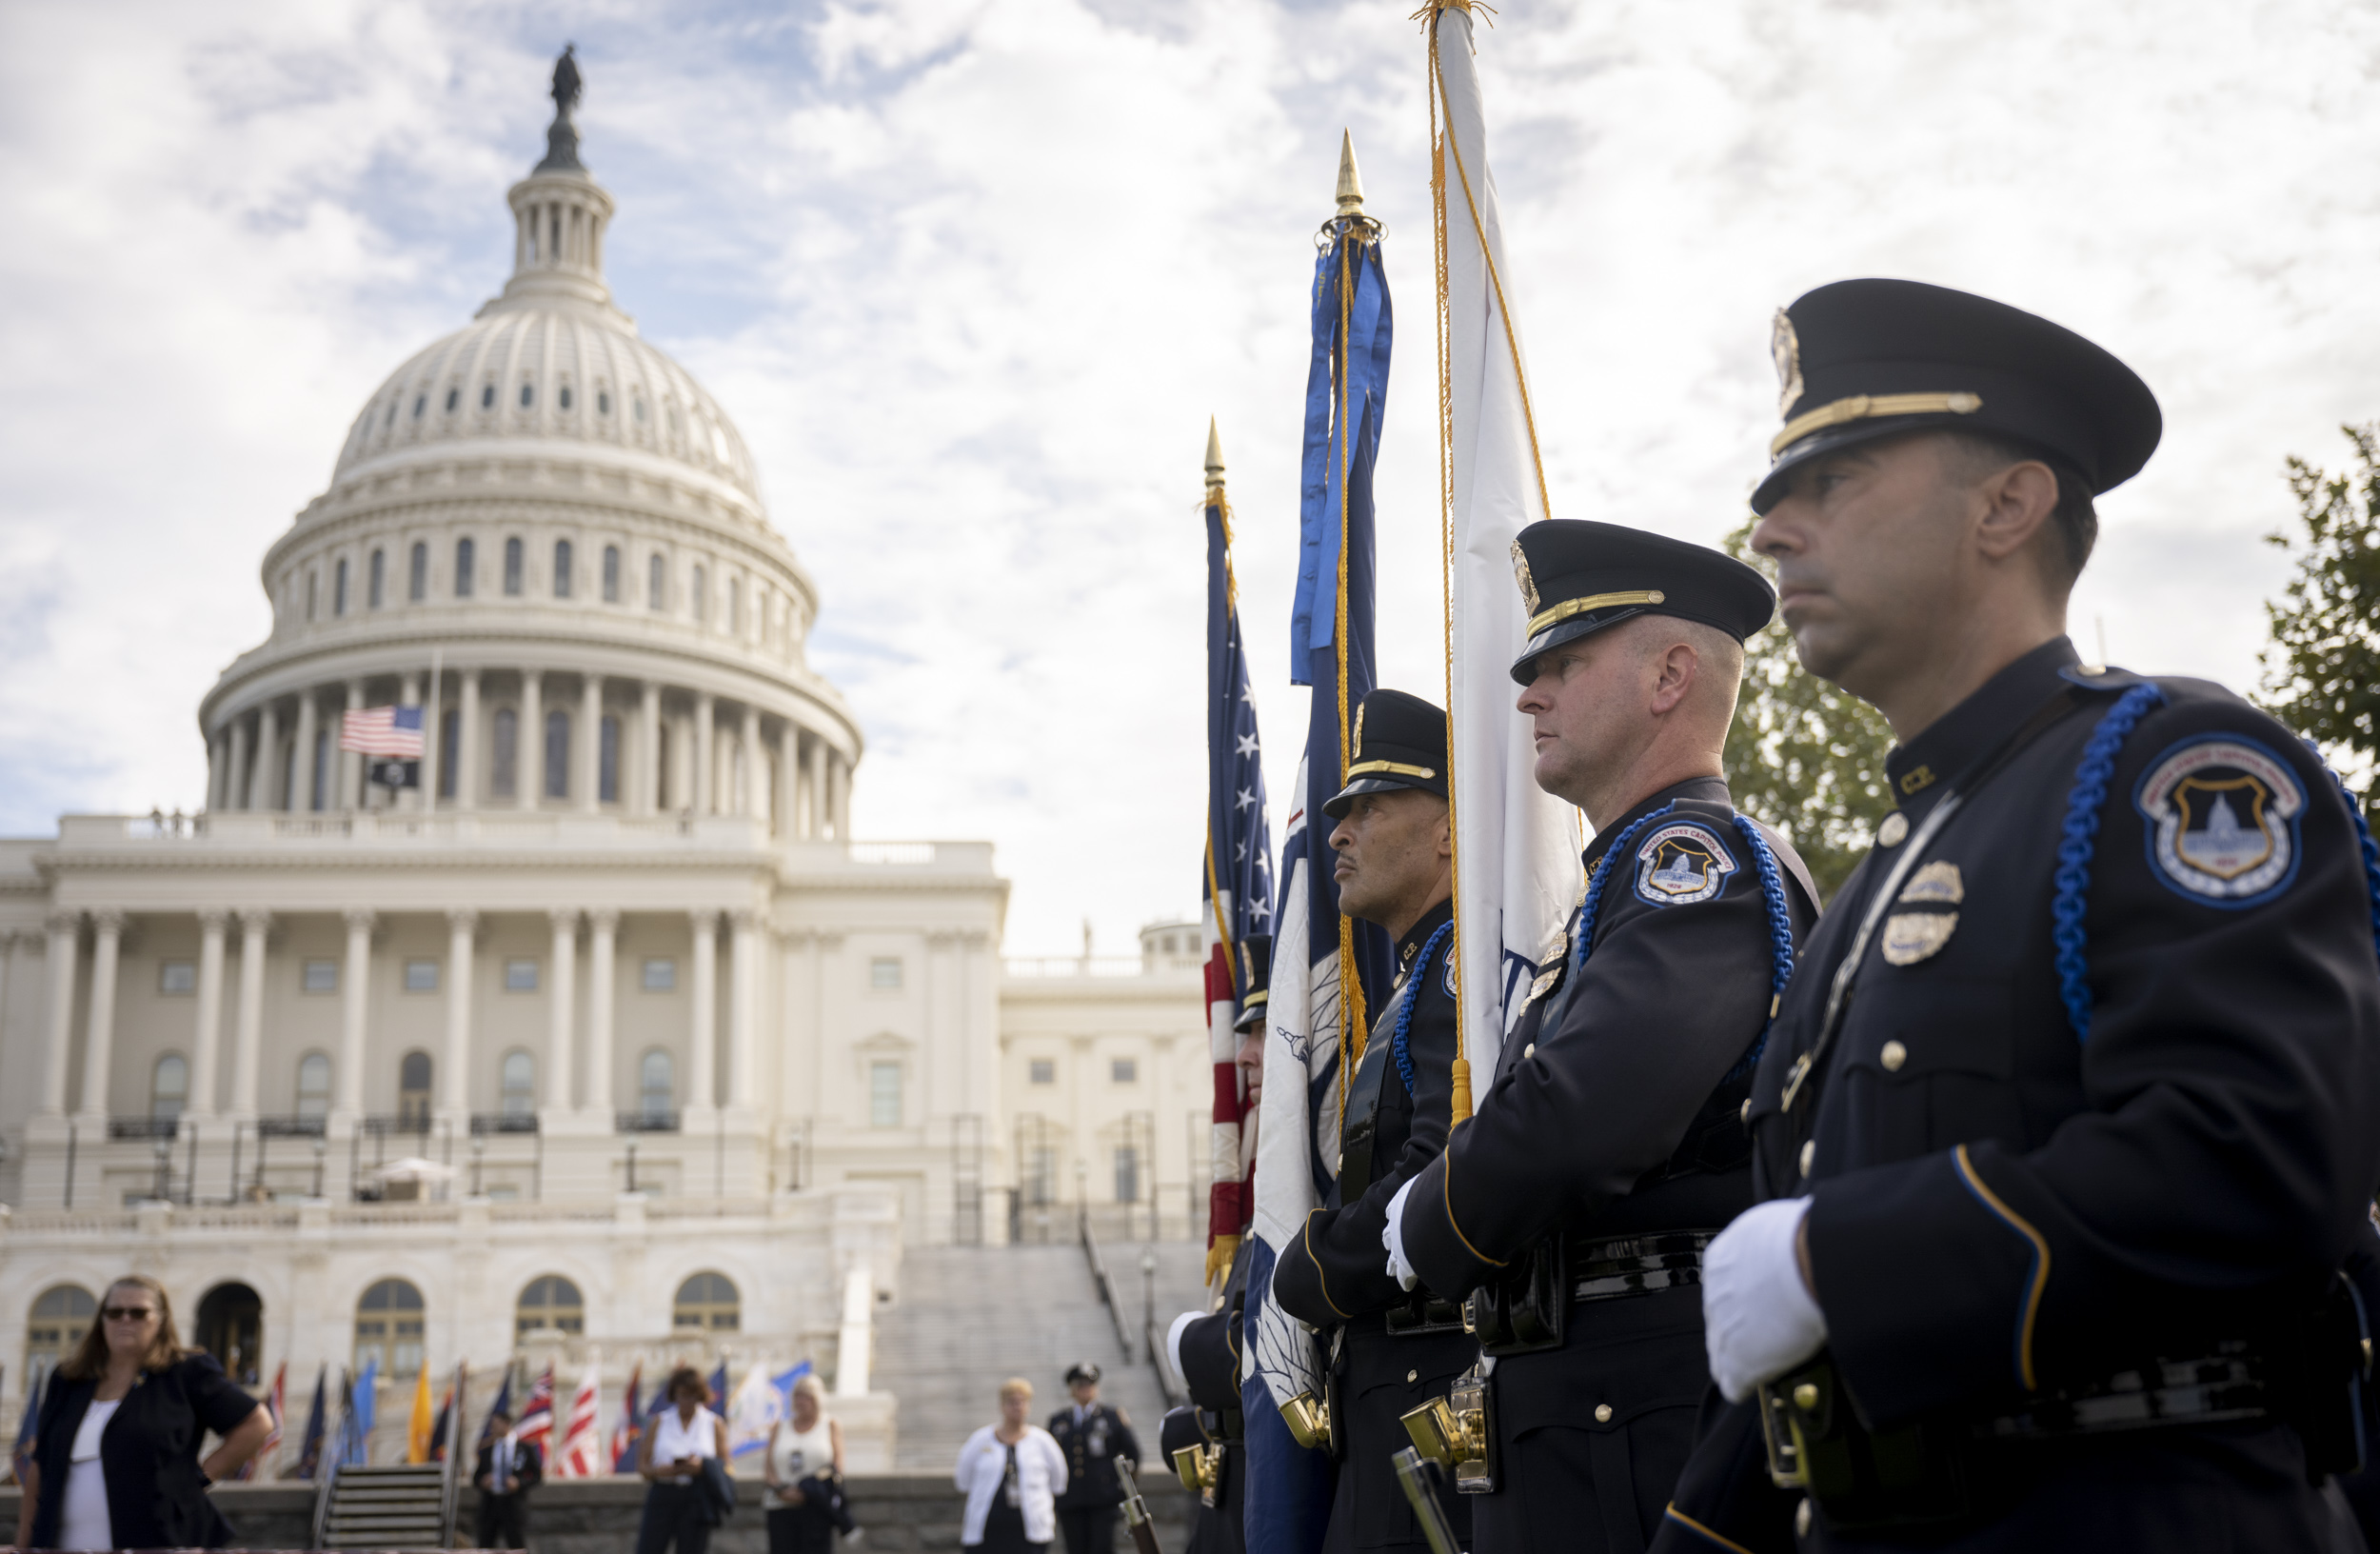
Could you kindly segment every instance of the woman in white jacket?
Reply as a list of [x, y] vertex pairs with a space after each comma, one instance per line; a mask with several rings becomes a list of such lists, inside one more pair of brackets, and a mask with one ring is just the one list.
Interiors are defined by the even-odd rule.
[[990, 1554], [1045, 1554], [1056, 1533], [1055, 1499], [1066, 1486], [1068, 1472], [1064, 1456], [1052, 1436], [1026, 1420], [1033, 1389], [1029, 1382], [1012, 1377], [999, 1388], [1001, 1423], [982, 1427], [968, 1438], [958, 1458], [954, 1481], [966, 1496], [962, 1546]]

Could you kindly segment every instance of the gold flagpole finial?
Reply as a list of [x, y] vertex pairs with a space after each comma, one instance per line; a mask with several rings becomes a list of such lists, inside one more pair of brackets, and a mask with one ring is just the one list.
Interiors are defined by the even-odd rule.
[[1224, 467], [1216, 419], [1211, 416], [1204, 461], [1205, 482], [1210, 490], [1220, 488], [1224, 484]]
[[1359, 217], [1363, 214], [1363, 198], [1356, 157], [1353, 149], [1351, 130], [1343, 130], [1336, 196], [1338, 216], [1341, 218]]

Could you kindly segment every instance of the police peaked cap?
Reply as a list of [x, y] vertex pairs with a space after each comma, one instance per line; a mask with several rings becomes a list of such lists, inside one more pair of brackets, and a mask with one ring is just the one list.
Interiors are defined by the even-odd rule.
[[1515, 681], [1525, 686], [1534, 678], [1533, 661], [1550, 648], [1641, 614], [1666, 614], [1711, 626], [1741, 641], [1767, 625], [1775, 609], [1775, 590], [1756, 569], [1714, 548], [1623, 526], [1587, 521], [1545, 520], [1525, 528], [1514, 542], [1516, 575], [1529, 615], [1527, 642], [1510, 670]]
[[1083, 1361], [1071, 1365], [1065, 1373], [1064, 1381], [1069, 1386], [1079, 1382], [1096, 1385], [1101, 1380], [1101, 1368], [1095, 1362]]
[[[1358, 712], [1346, 786], [1322, 807], [1333, 820], [1344, 818], [1357, 795], [1409, 787], [1448, 798], [1448, 723], [1444, 710], [1413, 695], [1391, 689], [1376, 689], [1364, 698]], [[1328, 694], [1325, 687], [1318, 687], [1317, 694]]]
[[1272, 935], [1249, 935], [1240, 942], [1244, 991], [1240, 1011], [1234, 1024], [1234, 1031], [1243, 1035], [1262, 1023], [1268, 1006]]
[[1776, 313], [1771, 336], [1784, 426], [1771, 443], [1772, 468], [1753, 494], [1752, 508], [1764, 514], [1782, 497], [1788, 471], [1821, 453], [1909, 430], [1947, 427], [2002, 437], [2037, 451], [2081, 477], [2095, 497], [2142, 468], [2161, 437], [2161, 412], [2149, 388], [2134, 372], [2104, 349], [2050, 321], [1981, 296], [1911, 281], [1863, 278], [1821, 286]]

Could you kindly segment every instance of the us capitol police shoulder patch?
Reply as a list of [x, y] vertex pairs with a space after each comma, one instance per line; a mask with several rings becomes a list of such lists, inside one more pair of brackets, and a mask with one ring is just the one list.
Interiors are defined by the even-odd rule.
[[2299, 860], [2298, 826], [2308, 799], [2301, 782], [2286, 761], [2262, 744], [2241, 735], [2210, 733], [2188, 739], [2164, 751], [2138, 784], [2133, 803], [2149, 823], [2148, 850], [2151, 867], [2162, 884], [2187, 897], [2227, 908], [2248, 907], [2272, 898], [2293, 882]]
[[1663, 906], [1698, 903], [1718, 896], [1738, 866], [1726, 847], [1711, 829], [1697, 823], [1682, 822], [1660, 827], [1641, 843], [1636, 855], [1635, 891], [1641, 900]]

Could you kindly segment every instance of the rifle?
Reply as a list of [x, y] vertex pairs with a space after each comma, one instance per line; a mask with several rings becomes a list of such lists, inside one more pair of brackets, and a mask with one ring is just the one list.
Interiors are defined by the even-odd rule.
[[1415, 1448], [1408, 1446], [1398, 1449], [1391, 1457], [1399, 1482], [1434, 1554], [1460, 1554], [1460, 1550], [1438, 1493], [1438, 1464], [1423, 1459]]
[[1138, 1486], [1130, 1459], [1119, 1453], [1114, 1459], [1115, 1467], [1125, 1491], [1124, 1509], [1127, 1527], [1138, 1554], [1161, 1554], [1146, 1502]]

